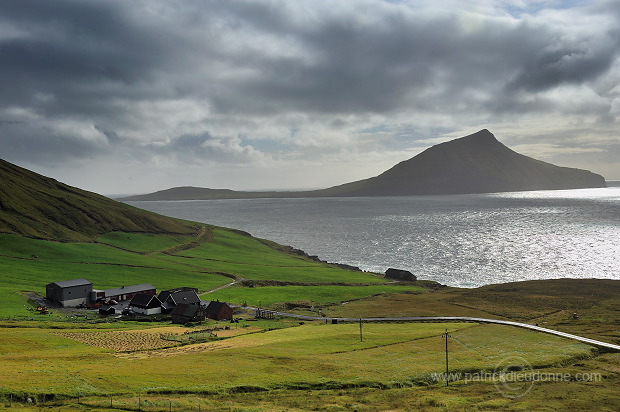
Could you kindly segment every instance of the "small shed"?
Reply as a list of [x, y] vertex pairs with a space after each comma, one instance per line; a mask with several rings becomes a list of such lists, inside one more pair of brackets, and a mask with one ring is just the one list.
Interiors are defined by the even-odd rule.
[[223, 302], [215, 301], [203, 301], [202, 305], [206, 310], [206, 314], [209, 319], [218, 320], [232, 320], [233, 316], [233, 312], [231, 307], [227, 303]]
[[146, 315], [160, 314], [162, 309], [160, 300], [154, 295], [138, 293], [131, 300], [129, 304], [128, 308], [135, 313]]
[[188, 304], [179, 304], [173, 309], [171, 313], [172, 321], [174, 323], [184, 324], [190, 322], [197, 322], [206, 320], [207, 316], [206, 312], [206, 308], [198, 305]]
[[388, 268], [385, 272], [385, 277], [405, 281], [416, 281], [417, 277], [409, 271], [405, 270], [392, 268]]
[[75, 279], [73, 280], [69, 280], [53, 282], [46, 285], [46, 298], [51, 301], [58, 303], [64, 307], [75, 307], [89, 303], [92, 289], [92, 283], [85, 279]]
[[99, 308], [99, 314], [102, 315], [106, 316], [115, 314], [116, 312], [116, 310], [114, 306], [104, 305]]

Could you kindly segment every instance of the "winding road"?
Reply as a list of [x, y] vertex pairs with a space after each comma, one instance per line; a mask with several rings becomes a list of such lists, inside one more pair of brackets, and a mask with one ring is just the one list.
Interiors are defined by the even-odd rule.
[[[571, 334], [530, 324], [504, 320], [472, 317], [438, 316], [427, 316], [425, 317], [383, 317], [361, 318], [361, 322], [472, 322], [479, 323], [496, 324], [512, 326], [528, 329], [553, 335], [578, 341], [611, 351], [620, 351], [620, 345], [613, 344]], [[337, 318], [301, 315], [283, 312], [265, 310], [251, 307], [246, 307], [246, 309], [262, 312], [266, 315], [280, 316], [296, 318], [302, 320], [319, 320], [329, 322], [334, 321], [338, 323], [343, 322], [360, 322], [360, 318]]]

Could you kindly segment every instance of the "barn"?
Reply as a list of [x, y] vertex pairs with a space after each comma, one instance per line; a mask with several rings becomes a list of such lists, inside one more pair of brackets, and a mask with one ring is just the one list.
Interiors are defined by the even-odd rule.
[[96, 298], [92, 300], [102, 299], [109, 300], [113, 299], [118, 301], [122, 301], [131, 300], [137, 293], [152, 295], [156, 295], [156, 288], [152, 284], [146, 283], [144, 284], [125, 286], [104, 290], [95, 291]]
[[184, 324], [190, 322], [198, 322], [206, 320], [207, 316], [205, 307], [199, 305], [189, 304], [179, 304], [173, 309], [171, 313], [172, 321], [174, 323]]
[[129, 304], [128, 308], [135, 313], [140, 314], [146, 315], [159, 314], [161, 313], [161, 303], [159, 299], [154, 295], [138, 293], [131, 300]]
[[92, 283], [85, 279], [76, 279], [72, 280], [69, 280], [53, 282], [46, 285], [46, 298], [51, 301], [58, 303], [64, 307], [75, 307], [88, 304], [91, 297], [92, 287]]
[[204, 301], [200, 304], [206, 309], [206, 315], [209, 319], [218, 320], [232, 320], [233, 316], [233, 312], [231, 307], [227, 303], [223, 302], [215, 301]]

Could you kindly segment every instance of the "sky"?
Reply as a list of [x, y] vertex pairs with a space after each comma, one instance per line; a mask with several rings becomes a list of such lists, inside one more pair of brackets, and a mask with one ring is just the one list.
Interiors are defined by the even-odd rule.
[[609, 180], [620, 179], [620, 0], [563, 1], [545, 0], [389, 0], [105, 0], [11, 0], [0, 2], [0, 158], [81, 188], [103, 194], [135, 194], [182, 186], [253, 190], [322, 188], [374, 176], [433, 145], [487, 128], [510, 149], [554, 164], [592, 170]]

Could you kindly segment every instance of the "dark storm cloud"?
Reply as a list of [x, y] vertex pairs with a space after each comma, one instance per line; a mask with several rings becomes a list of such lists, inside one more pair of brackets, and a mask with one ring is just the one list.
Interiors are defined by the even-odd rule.
[[532, 92], [548, 90], [563, 84], [581, 84], [585, 82], [594, 80], [609, 70], [620, 52], [620, 45], [617, 34], [612, 34], [602, 41], [608, 40], [603, 44], [599, 44], [593, 41], [589, 44], [576, 43], [552, 47], [547, 46], [541, 50], [535, 50], [531, 57], [527, 56], [516, 78], [508, 84], [507, 91], [516, 90], [526, 90]]
[[148, 22], [142, 23], [124, 2], [105, 2], [64, 0], [43, 1], [3, 2], [0, 8], [0, 87], [4, 92], [0, 95], [0, 105], [27, 107], [44, 116], [81, 115], [103, 117], [108, 114], [115, 115], [121, 110], [112, 103], [120, 99], [137, 100], [161, 97], [162, 90], [156, 86], [156, 73], [166, 69], [167, 63], [175, 56], [175, 49], [165, 27], [151, 27]]
[[[31, 107], [41, 114], [87, 113], [96, 117], [119, 110], [111, 102], [120, 98], [135, 101], [183, 96], [202, 100], [222, 112], [274, 113], [285, 109], [302, 111], [387, 113], [405, 106], [434, 111], [439, 106], [451, 106], [456, 99], [467, 98], [469, 92], [486, 93], [489, 100], [502, 91], [521, 90], [532, 92], [548, 89], [564, 83], [579, 83], [593, 79], [607, 71], [618, 54], [618, 44], [611, 39], [603, 46], [595, 44], [601, 39], [580, 38], [573, 43], [554, 44], [563, 33], [539, 25], [484, 21], [473, 30], [463, 27], [459, 13], [448, 13], [443, 16], [425, 16], [410, 8], [366, 1], [363, 7], [340, 2], [318, 2], [316, 6], [297, 7], [287, 2], [209, 2], [188, 4], [197, 10], [180, 12], [187, 3], [181, 3], [158, 14], [145, 10], [141, 15], [139, 6], [150, 8], [150, 2], [95, 2], [46, 0], [34, 2], [5, 2], [2, 7], [2, 22], [27, 34], [0, 41], [1, 102]], [[225, 70], [247, 70], [246, 75], [223, 77]], [[272, 42], [275, 51], [266, 53], [260, 42]], [[50, 95], [51, 99], [40, 99], [40, 95]]]
[[[171, 162], [192, 163], [261, 161], [271, 156], [253, 149], [276, 147], [280, 156], [302, 156], [300, 147], [314, 146], [326, 152], [336, 147], [358, 148], [357, 137], [372, 140], [371, 134], [357, 132], [385, 124], [376, 136], [377, 146], [397, 143], [399, 149], [407, 142], [385, 135], [410, 130], [458, 130], [477, 127], [497, 115], [512, 123], [523, 114], [568, 113], [572, 116], [593, 114], [608, 127], [617, 120], [613, 111], [620, 50], [620, 1], [606, 1], [578, 9], [522, 11], [512, 18], [508, 11], [490, 7], [488, 2], [449, 2], [449, 7], [434, 1], [384, 2], [379, 0], [335, 1], [234, 0], [220, 1], [33, 0], [0, 2], [0, 155], [16, 160], [87, 158], [101, 156], [138, 159], [143, 162], [168, 157]], [[598, 101], [576, 106], [560, 96], [564, 87], [586, 87]], [[252, 138], [277, 140], [280, 144], [250, 144]], [[448, 122], [433, 125], [435, 115]]]

